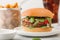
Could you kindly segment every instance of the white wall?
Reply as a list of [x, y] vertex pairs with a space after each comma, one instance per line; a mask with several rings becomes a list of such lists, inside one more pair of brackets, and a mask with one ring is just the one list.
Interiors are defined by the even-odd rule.
[[22, 11], [23, 11], [30, 8], [44, 8], [43, 5], [43, 0], [29, 0], [25, 2], [22, 6]]

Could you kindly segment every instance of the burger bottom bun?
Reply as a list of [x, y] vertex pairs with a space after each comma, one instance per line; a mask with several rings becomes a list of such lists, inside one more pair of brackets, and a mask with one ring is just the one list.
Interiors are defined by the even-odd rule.
[[23, 30], [29, 32], [48, 32], [52, 31], [52, 28], [51, 27], [41, 28], [31, 28], [31, 29], [27, 27], [23, 27]]

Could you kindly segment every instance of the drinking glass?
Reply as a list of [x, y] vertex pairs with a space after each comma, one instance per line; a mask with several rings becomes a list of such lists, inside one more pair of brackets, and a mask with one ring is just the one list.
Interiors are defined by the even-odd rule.
[[59, 0], [43, 0], [44, 6], [44, 7], [48, 9], [54, 13], [54, 16], [52, 20], [53, 23], [58, 23], [58, 14], [59, 4]]

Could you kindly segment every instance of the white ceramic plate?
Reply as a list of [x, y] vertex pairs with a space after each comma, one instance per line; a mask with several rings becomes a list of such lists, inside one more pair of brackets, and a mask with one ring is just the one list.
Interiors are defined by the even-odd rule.
[[0, 39], [3, 39], [1, 40], [6, 39], [12, 39], [15, 35], [16, 31], [7, 29], [0, 29]]
[[17, 34], [27, 36], [49, 36], [57, 34], [59, 34], [60, 33], [59, 29], [60, 31], [60, 28], [58, 28], [58, 25], [54, 24], [52, 25], [55, 26], [51, 32], [27, 32], [21, 29], [23, 28], [19, 27], [15, 29], [17, 32]]

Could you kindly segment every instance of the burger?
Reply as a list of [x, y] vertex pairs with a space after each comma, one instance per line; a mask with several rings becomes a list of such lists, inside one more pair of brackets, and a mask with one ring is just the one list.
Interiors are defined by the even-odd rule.
[[51, 31], [53, 27], [51, 26], [52, 20], [52, 19], [54, 15], [52, 12], [47, 9], [43, 8], [34, 8], [26, 10], [24, 12], [23, 11], [21, 15], [23, 16], [22, 19], [22, 26], [23, 30], [27, 31], [28, 32], [50, 32]]

